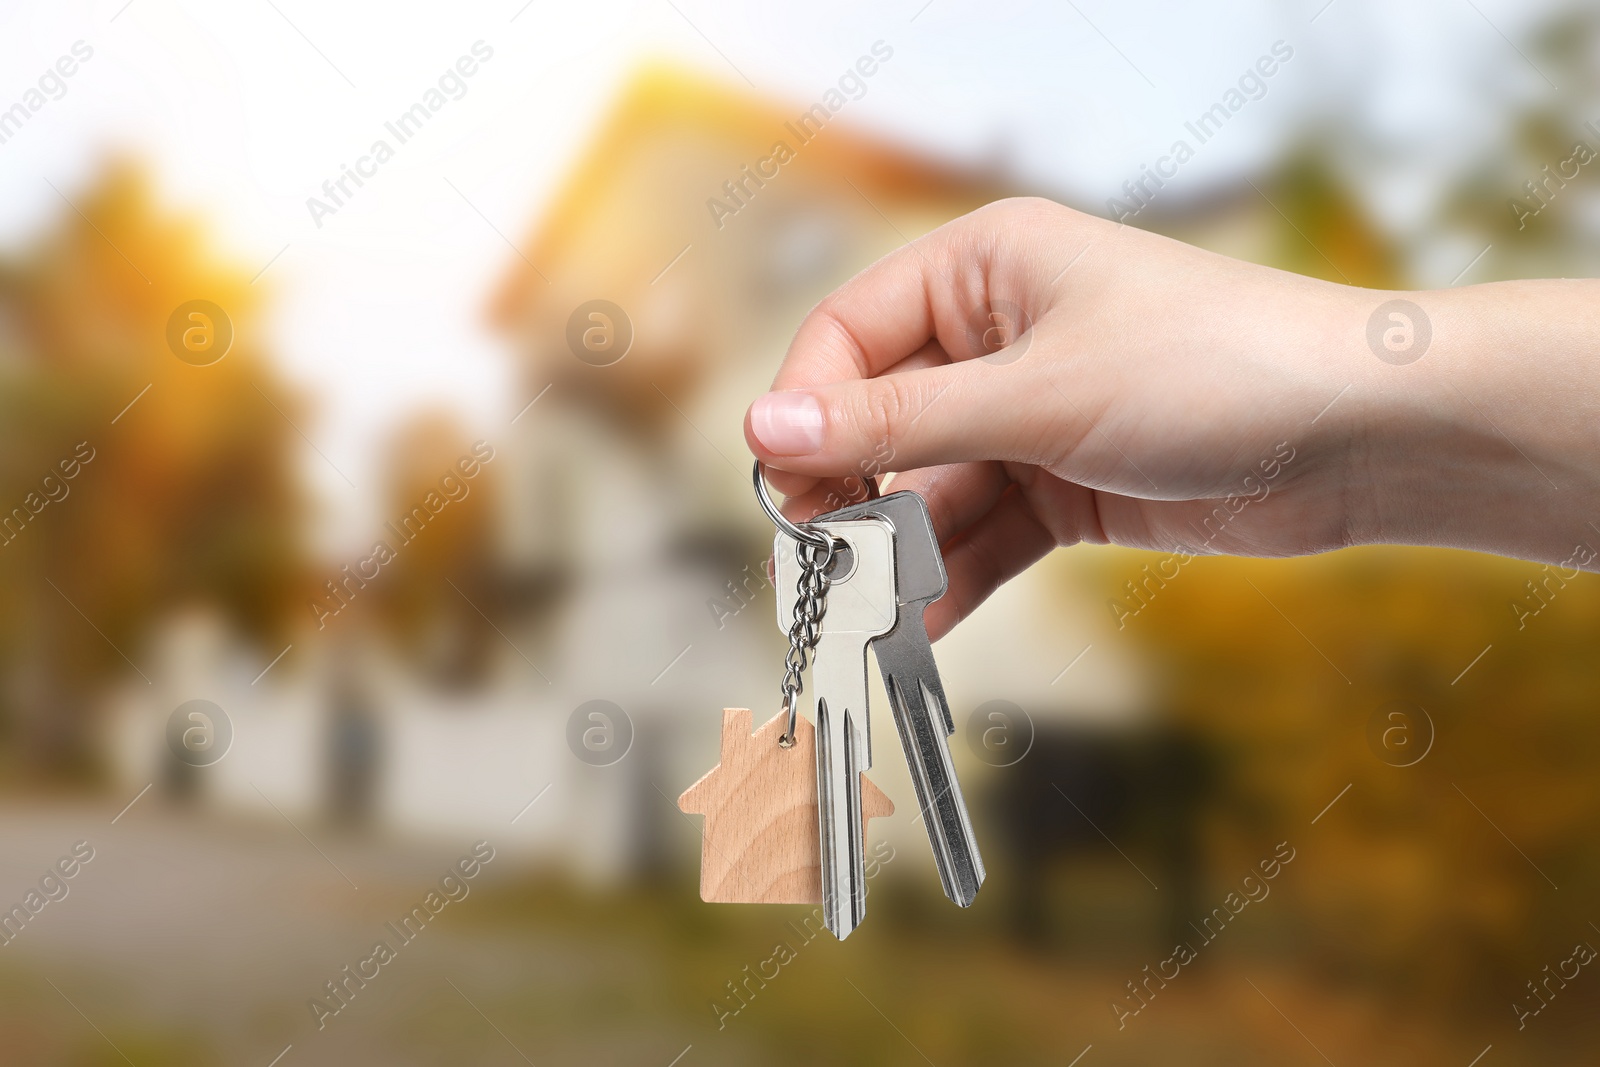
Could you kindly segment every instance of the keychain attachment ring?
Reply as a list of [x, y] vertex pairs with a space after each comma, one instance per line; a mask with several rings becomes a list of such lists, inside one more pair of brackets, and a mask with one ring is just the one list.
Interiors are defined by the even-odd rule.
[[[760, 505], [768, 517], [780, 531], [792, 539], [818, 550], [829, 547], [835, 547], [833, 540], [811, 529], [809, 524], [802, 525], [794, 523], [782, 514], [773, 501], [765, 481], [765, 465], [758, 458], [754, 461], [752, 479]], [[876, 477], [866, 476], [861, 479], [867, 491], [866, 501], [879, 498], [880, 493]]]
[[795, 524], [781, 513], [773, 501], [767, 487], [764, 476], [765, 466], [759, 459], [754, 461], [753, 474], [753, 483], [762, 509], [778, 529], [795, 541], [811, 546], [816, 549], [832, 548], [832, 542], [830, 538]]

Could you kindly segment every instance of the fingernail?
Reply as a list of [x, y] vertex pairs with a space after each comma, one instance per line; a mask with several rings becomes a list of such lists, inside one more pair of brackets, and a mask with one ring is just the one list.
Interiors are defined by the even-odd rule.
[[751, 424], [754, 434], [763, 446], [777, 455], [796, 456], [814, 453], [823, 444], [823, 414], [818, 401], [806, 392], [772, 392], [759, 397], [751, 407]]

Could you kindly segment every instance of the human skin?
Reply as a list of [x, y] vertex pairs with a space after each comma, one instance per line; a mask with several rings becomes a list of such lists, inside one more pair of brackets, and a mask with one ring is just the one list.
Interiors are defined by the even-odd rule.
[[[929, 633], [940, 637], [1005, 582], [1057, 547], [1089, 541], [1160, 550], [1282, 557], [1374, 543], [1450, 546], [1557, 564], [1571, 559], [1579, 542], [1600, 543], [1600, 465], [1600, 391], [1593, 370], [1600, 347], [1600, 281], [1534, 279], [1410, 293], [1343, 286], [1236, 260], [1035, 198], [992, 203], [889, 254], [825, 299], [803, 320], [770, 391], [746, 413], [745, 436], [796, 521], [837, 506], [849, 476], [893, 469], [893, 487], [924, 495], [945, 550], [950, 592], [928, 610]], [[1420, 306], [1432, 336], [1426, 346], [1381, 359], [1367, 329], [1382, 305], [1400, 298]], [[989, 354], [974, 345], [973, 316], [1007, 304], [1021, 309], [1032, 328], [1019, 343]], [[1268, 494], [1221, 525], [1202, 526], [1227, 499], [1261, 494], [1260, 463], [1285, 443], [1294, 455], [1270, 480]]]

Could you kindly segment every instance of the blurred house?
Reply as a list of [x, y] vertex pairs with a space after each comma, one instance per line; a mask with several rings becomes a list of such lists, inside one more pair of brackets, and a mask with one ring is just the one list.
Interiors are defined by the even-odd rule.
[[[549, 659], [598, 692], [617, 691], [620, 675], [639, 691], [629, 710], [672, 722], [663, 761], [679, 785], [693, 780], [715, 753], [719, 707], [737, 705], [774, 711], [782, 647], [762, 580], [773, 530], [752, 499], [742, 411], [768, 385], [797, 324], [815, 303], [862, 267], [948, 221], [1014, 191], [996, 171], [955, 168], [834, 123], [814, 129], [815, 109], [776, 104], [675, 69], [650, 69], [635, 79], [538, 226], [493, 303], [494, 321], [514, 339], [527, 397], [543, 398], [516, 425], [502, 554], [519, 588], [566, 590], [548, 612]], [[1072, 685], [1052, 688], [1099, 607], [1039, 600], [1039, 577], [1000, 594], [1013, 610], [988, 612], [940, 647], [947, 684], [963, 712], [997, 695], [1020, 703], [1044, 720], [1091, 706], [1099, 717], [1126, 724], [1145, 703], [1131, 664], [1106, 651], [1077, 670]], [[873, 776], [908, 798], [911, 792], [891, 730], [884, 729]], [[581, 332], [596, 322], [632, 340], [622, 353], [584, 350]], [[598, 299], [620, 308], [626, 323], [585, 317]], [[679, 817], [642, 788], [652, 824]], [[714, 598], [738, 617], [721, 621], [700, 606]], [[653, 678], [679, 655], [678, 677]]]
[[[538, 226], [492, 304], [493, 321], [512, 338], [529, 398], [549, 387], [551, 396], [519, 423], [518, 449], [529, 475], [515, 480], [523, 499], [509, 509], [507, 560], [528, 575], [558, 571], [583, 558], [612, 566], [630, 527], [658, 523], [684, 534], [726, 530], [731, 516], [746, 517], [746, 534], [764, 542], [769, 534], [750, 499], [741, 425], [742, 407], [768, 383], [796, 325], [815, 302], [857, 270], [890, 250], [1006, 192], [993, 175], [956, 170], [829, 122], [814, 133], [815, 117], [796, 125], [805, 108], [767, 102], [678, 70], [654, 68], [633, 80]], [[603, 367], [579, 357], [568, 340], [569, 320], [580, 306], [599, 298], [617, 304], [631, 322], [632, 344], [621, 360]], [[594, 480], [630, 476], [640, 477], [642, 495], [622, 493], [625, 518], [595, 510], [606, 494]], [[769, 162], [780, 142], [793, 151], [787, 163]], [[595, 452], [600, 436], [622, 455]]]
[[[457, 535], [459, 560], [436, 560], [442, 600], [429, 617], [458, 620], [488, 652], [467, 685], [441, 677], [430, 656], [388, 633], [378, 611], [339, 621], [360, 627], [337, 644], [311, 632], [296, 641], [305, 650], [253, 683], [217, 635], [172, 640], [189, 651], [158, 666], [155, 694], [127, 691], [123, 775], [133, 788], [161, 777], [158, 720], [186, 697], [203, 696], [236, 711], [236, 754], [200, 771], [209, 781], [199, 794], [266, 814], [361, 816], [402, 833], [479, 834], [500, 827], [495, 843], [565, 860], [604, 879], [641, 869], [687, 828], [669, 799], [714, 761], [722, 706], [775, 710], [783, 650], [763, 575], [773, 531], [752, 498], [741, 413], [770, 380], [794, 329], [812, 305], [862, 266], [1008, 191], [996, 174], [956, 169], [817, 118], [816, 109], [770, 103], [689, 74], [660, 68], [643, 71], [627, 88], [492, 301], [492, 322], [512, 340], [528, 404], [494, 444], [494, 512], [487, 541]], [[1074, 670], [1073, 685], [1052, 689], [1096, 606], [1042, 610], [1023, 584], [1001, 593], [1013, 610], [985, 614], [940, 648], [949, 689], [964, 709], [1000, 695], [1045, 716], [1089, 705], [1122, 719], [1142, 702], [1129, 670], [1105, 652]], [[569, 752], [568, 716], [596, 698], [618, 704], [632, 720], [633, 746], [615, 765], [592, 767]], [[573, 344], [593, 320], [574, 314], [597, 299], [617, 305], [603, 325], [632, 340], [619, 359]], [[874, 779], [911, 796], [892, 732], [885, 730]], [[782, 141], [793, 155], [767, 179], [749, 177]]]
[[[955, 168], [846, 127], [836, 116], [814, 133], [815, 109], [773, 103], [675, 69], [653, 68], [636, 77], [538, 226], [492, 304], [493, 319], [513, 339], [527, 397], [545, 397], [517, 422], [503, 555], [523, 588], [551, 588], [579, 574], [589, 589], [570, 601], [598, 606], [591, 625], [559, 627], [583, 673], [599, 672], [620, 645], [649, 665], [665, 665], [690, 639], [664, 620], [646, 619], [653, 597], [644, 585], [689, 568], [711, 579], [710, 593], [763, 564], [773, 532], [752, 499], [741, 420], [747, 403], [767, 387], [795, 328], [814, 304], [862, 267], [965, 212], [1016, 191], [996, 171]], [[620, 307], [631, 324], [631, 348], [605, 366], [574, 349], [574, 318], [595, 299]], [[980, 621], [971, 628], [992, 672], [997, 645], [1031, 656], [1038, 651], [1032, 633], [1005, 635]], [[775, 688], [774, 659], [762, 657], [753, 667], [759, 708]], [[1090, 703], [1128, 704], [1126, 685], [1107, 678]], [[720, 677], [709, 701], [748, 691], [744, 678]], [[789, 162], [768, 166], [780, 144], [793, 149]], [[1041, 633], [1053, 661], [1058, 632]]]

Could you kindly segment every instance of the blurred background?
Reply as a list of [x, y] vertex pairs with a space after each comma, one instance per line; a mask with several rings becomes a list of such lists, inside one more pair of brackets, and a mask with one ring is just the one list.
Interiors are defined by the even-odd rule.
[[1461, 552], [1366, 548], [1303, 561], [1189, 560], [1105, 548], [1066, 549], [1004, 590], [937, 648], [959, 729], [951, 741], [991, 873], [970, 912], [944, 901], [898, 750], [885, 728], [873, 777], [894, 800], [868, 922], [845, 944], [803, 934], [808, 907], [707, 906], [698, 901], [699, 823], [675, 798], [715, 762], [723, 706], [775, 713], [784, 647], [763, 570], [773, 534], [751, 495], [740, 423], [809, 306], [865, 264], [993, 198], [1032, 193], [1253, 261], [1357, 285], [1398, 288], [1594, 273], [1600, 260], [1600, 5], [1542, 0], [1173, 4], [923, 2], [746, 8], [704, 1], [349, 5], [77, 0], [0, 10], [0, 1061], [21, 1064], [599, 1063], [1582, 1064], [1600, 1043], [1600, 906], [1595, 579]]

